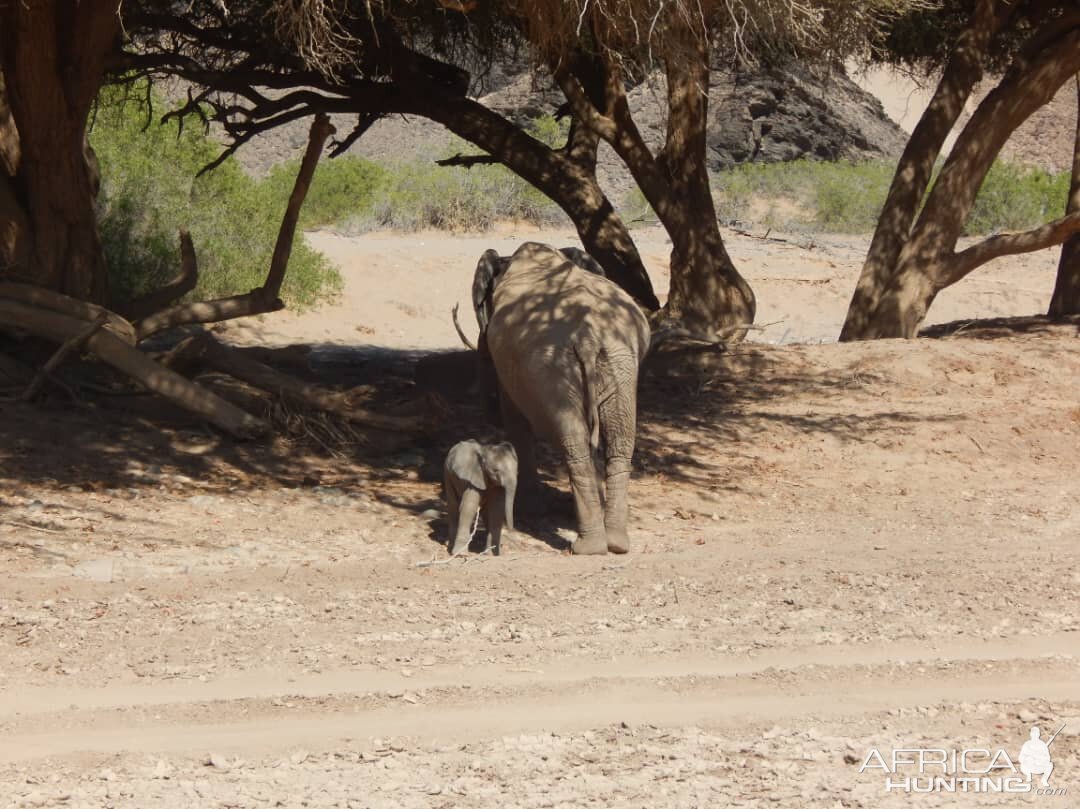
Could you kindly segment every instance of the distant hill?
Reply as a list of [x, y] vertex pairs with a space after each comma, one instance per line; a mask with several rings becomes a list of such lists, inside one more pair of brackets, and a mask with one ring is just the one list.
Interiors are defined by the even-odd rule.
[[[1071, 80], [1065, 83], [1051, 102], [1038, 110], [1014, 133], [1002, 150], [1001, 158], [1009, 162], [1039, 167], [1054, 172], [1071, 170], [1077, 120], [1077, 85]], [[917, 80], [908, 75], [885, 69], [877, 69], [853, 77], [860, 87], [880, 99], [888, 115], [908, 133], [914, 127], [932, 95], [936, 82], [933, 78]], [[959, 124], [965, 124], [973, 111], [997, 82], [987, 79], [979, 86], [967, 103]], [[951, 148], [951, 137], [946, 147]]]

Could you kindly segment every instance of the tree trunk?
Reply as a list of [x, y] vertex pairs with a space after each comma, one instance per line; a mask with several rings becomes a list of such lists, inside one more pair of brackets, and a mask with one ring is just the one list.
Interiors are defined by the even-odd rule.
[[[1080, 314], [1080, 233], [1073, 236], [1063, 244], [1055, 286], [1048, 311], [1048, 316], [1057, 317]], [[1066, 207], [1066, 213], [1080, 212], [1080, 73], [1075, 78], [1078, 105], [1076, 131], [1070, 192]]]
[[[17, 150], [10, 146], [11, 129], [1, 138], [4, 142], [7, 203], [0, 198], [0, 232], [25, 232], [25, 245], [20, 248], [25, 261], [7, 271], [6, 275], [84, 300], [105, 302], [107, 287], [106, 268], [94, 210], [95, 179], [85, 151], [86, 118], [101, 82], [105, 57], [119, 29], [116, 3], [99, 0], [65, 0], [61, 2], [14, 2], [0, 7], [0, 62], [11, 120], [20, 135]], [[18, 200], [18, 212], [9, 211], [11, 198]]]
[[723, 244], [715, 214], [706, 163], [707, 96], [709, 77], [707, 43], [685, 23], [683, 49], [666, 62], [669, 110], [666, 144], [659, 156], [653, 157], [630, 114], [625, 91], [617, 66], [608, 63], [604, 103], [598, 106], [584, 91], [585, 82], [564, 63], [551, 66], [578, 119], [609, 143], [621, 158], [672, 239], [671, 270], [672, 277], [666, 315], [697, 336], [712, 342], [735, 326], [752, 324], [756, 305], [752, 290], [735, 268]]
[[[1004, 78], [985, 98], [962, 131], [931, 192], [919, 217], [872, 309], [859, 322], [859, 329], [849, 329], [845, 339], [866, 339], [896, 337], [913, 338], [937, 293], [995, 256], [1020, 250], [971, 248], [958, 255], [954, 250], [984, 177], [1010, 135], [1024, 120], [1053, 97], [1063, 83], [1080, 69], [1080, 29], [1074, 28], [1041, 47], [1036, 54], [1020, 53]], [[1032, 238], [998, 237], [998, 248], [1005, 243], [1031, 250], [1047, 246], [1054, 234], [1071, 232], [1072, 226], [1065, 222], [1065, 227], [1044, 226], [1028, 235]]]
[[572, 132], [575, 140], [562, 150], [553, 150], [533, 138], [516, 126], [477, 102], [465, 97], [426, 98], [409, 110], [442, 124], [452, 132], [489, 153], [555, 202], [573, 222], [586, 251], [600, 262], [607, 275], [646, 309], [652, 311], [659, 309], [659, 303], [643, 263], [631, 236], [597, 181], [595, 169], [596, 141], [592, 143], [590, 159], [588, 143], [583, 140], [580, 126]]
[[907, 143], [899, 161], [839, 338], [841, 342], [869, 338], [875, 329], [872, 319], [896, 268], [931, 177], [934, 165], [974, 86], [982, 77], [982, 62], [990, 42], [1015, 8], [1014, 4], [990, 0], [978, 0], [971, 25], [960, 38], [932, 98]]
[[693, 333], [711, 336], [732, 326], [753, 324], [756, 310], [755, 297], [750, 287], [737, 271], [725, 247], [719, 230], [706, 162], [706, 136], [709, 72], [708, 51], [695, 40], [693, 58], [674, 57], [666, 65], [669, 110], [666, 143], [659, 161], [669, 179], [663, 222], [673, 241], [670, 265], [671, 283], [666, 314]]

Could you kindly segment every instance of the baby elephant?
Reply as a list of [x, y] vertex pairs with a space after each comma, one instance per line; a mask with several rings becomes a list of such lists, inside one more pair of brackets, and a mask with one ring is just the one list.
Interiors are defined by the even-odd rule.
[[447, 498], [451, 556], [464, 553], [467, 549], [478, 511], [482, 514], [488, 532], [487, 550], [499, 554], [503, 526], [513, 531], [513, 504], [517, 485], [518, 459], [513, 446], [508, 442], [492, 445], [482, 445], [472, 439], [455, 444], [448, 453], [444, 467], [445, 494]]

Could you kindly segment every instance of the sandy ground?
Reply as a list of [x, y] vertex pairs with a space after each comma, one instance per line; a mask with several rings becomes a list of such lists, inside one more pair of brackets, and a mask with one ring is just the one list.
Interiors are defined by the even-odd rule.
[[[731, 251], [759, 295], [759, 323], [779, 321], [733, 352], [685, 361], [668, 355], [643, 377], [629, 556], [575, 559], [564, 552], [574, 526], [565, 479], [549, 467], [550, 510], [523, 518], [500, 558], [445, 560], [437, 472], [448, 442], [477, 432], [475, 410], [455, 399], [439, 437], [386, 455], [325, 456], [300, 444], [236, 447], [181, 419], [162, 432], [141, 414], [139, 397], [102, 401], [92, 409], [0, 407], [0, 566], [0, 807], [721, 807], [1075, 806], [1080, 792], [1080, 341], [1076, 325], [969, 326], [950, 338], [834, 345], [865, 242], [843, 238], [779, 242], [730, 235]], [[395, 363], [370, 363], [365, 349], [345, 371], [409, 391], [404, 368], [421, 352], [457, 347], [448, 309], [466, 295], [475, 259], [486, 246], [508, 249], [536, 233], [510, 229], [488, 237], [311, 235], [343, 267], [347, 289], [337, 306], [302, 315], [281, 314], [221, 329], [230, 341], [382, 347]], [[872, 750], [1003, 748], [1015, 762], [1033, 724], [1053, 734], [1053, 796], [889, 792], [881, 769], [860, 769]], [[932, 320], [1030, 314], [1046, 308], [1054, 257], [1040, 254], [988, 269], [942, 297]], [[661, 290], [667, 249], [660, 235], [643, 233], [640, 244]], [[546, 242], [571, 243], [569, 233], [545, 233]]]
[[[348, 282], [338, 306], [297, 315], [288, 312], [224, 324], [221, 330], [237, 343], [280, 344], [304, 342], [432, 350], [462, 347], [449, 316], [453, 305], [460, 305], [460, 321], [471, 339], [476, 331], [470, 300], [471, 278], [480, 254], [489, 247], [509, 255], [522, 241], [535, 240], [558, 245], [581, 245], [572, 229], [539, 231], [530, 226], [505, 225], [493, 233], [452, 237], [431, 232], [412, 235], [377, 233], [351, 238], [325, 230], [307, 235], [312, 244], [342, 268]], [[751, 341], [775, 344], [836, 342], [866, 250], [866, 237], [775, 233], [762, 229], [751, 237], [725, 229], [725, 243], [735, 263], [754, 288], [758, 303], [757, 323], [767, 327], [750, 335]], [[938, 296], [926, 325], [969, 319], [1045, 313], [1053, 287], [1059, 251], [1049, 251], [997, 260]], [[661, 227], [634, 230], [634, 237], [662, 303], [667, 297], [670, 243]]]

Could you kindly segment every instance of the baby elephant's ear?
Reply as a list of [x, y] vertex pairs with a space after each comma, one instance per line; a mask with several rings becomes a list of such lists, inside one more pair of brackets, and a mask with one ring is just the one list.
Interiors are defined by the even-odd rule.
[[485, 450], [476, 441], [463, 441], [451, 448], [446, 461], [446, 469], [464, 483], [482, 491], [486, 488], [485, 473], [482, 463], [483, 454]]

